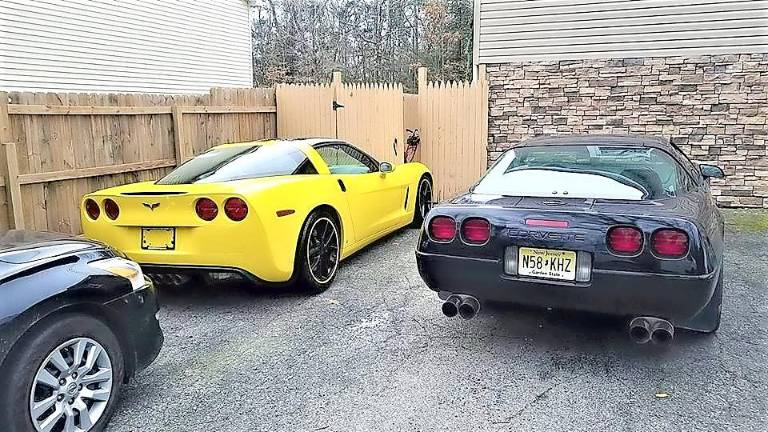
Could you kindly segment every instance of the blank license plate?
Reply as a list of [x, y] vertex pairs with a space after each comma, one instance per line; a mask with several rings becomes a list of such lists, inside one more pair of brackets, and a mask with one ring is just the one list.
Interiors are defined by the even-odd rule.
[[518, 274], [522, 276], [573, 281], [576, 275], [576, 252], [570, 251], [556, 250], [537, 248], [519, 247]]
[[141, 228], [141, 248], [147, 250], [171, 250], [175, 249], [175, 228]]

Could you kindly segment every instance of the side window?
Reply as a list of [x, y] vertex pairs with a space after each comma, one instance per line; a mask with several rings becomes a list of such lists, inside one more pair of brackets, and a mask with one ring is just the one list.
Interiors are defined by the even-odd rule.
[[309, 159], [305, 159], [303, 163], [298, 167], [294, 174], [299, 175], [305, 175], [318, 174], [318, 173], [315, 167]]
[[358, 150], [350, 146], [342, 144], [324, 145], [316, 149], [327, 165], [332, 174], [363, 174], [377, 171], [377, 165], [371, 158]]

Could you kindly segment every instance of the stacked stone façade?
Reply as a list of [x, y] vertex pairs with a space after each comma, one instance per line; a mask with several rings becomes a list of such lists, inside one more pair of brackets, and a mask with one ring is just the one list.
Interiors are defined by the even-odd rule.
[[675, 143], [695, 162], [718, 164], [725, 171], [727, 179], [712, 181], [712, 188], [719, 205], [726, 207], [768, 207], [768, 54], [710, 55], [691, 57], [663, 57], [508, 63], [486, 65], [490, 87], [489, 114], [489, 158], [492, 162], [506, 149], [527, 138], [538, 135], [585, 133], [639, 134], [663, 136]]

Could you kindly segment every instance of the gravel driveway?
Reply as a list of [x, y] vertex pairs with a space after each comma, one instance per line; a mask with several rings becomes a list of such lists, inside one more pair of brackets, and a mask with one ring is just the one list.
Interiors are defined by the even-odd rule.
[[767, 431], [768, 423], [768, 231], [737, 226], [728, 229], [724, 321], [715, 337], [679, 332], [673, 346], [665, 351], [630, 343], [622, 322], [609, 319], [542, 311], [483, 310], [472, 322], [442, 317], [436, 296], [424, 286], [417, 272], [413, 253], [418, 236], [416, 230], [401, 231], [345, 262], [331, 290], [314, 298], [295, 293], [265, 292], [230, 282], [188, 290], [163, 292], [161, 318], [167, 341], [158, 361], [126, 387], [120, 408], [107, 431], [298, 431], [487, 430], [538, 431], [584, 430], [607, 431]]

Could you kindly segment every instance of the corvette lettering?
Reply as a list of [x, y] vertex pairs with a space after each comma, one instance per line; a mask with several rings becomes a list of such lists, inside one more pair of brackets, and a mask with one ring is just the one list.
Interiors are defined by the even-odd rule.
[[531, 239], [544, 240], [575, 241], [586, 241], [586, 236], [582, 233], [577, 233], [545, 231], [537, 231], [518, 229], [509, 228], [505, 230], [506, 237], [515, 238]]

